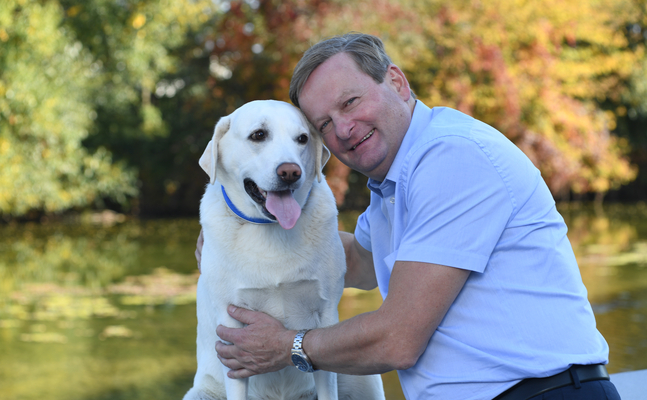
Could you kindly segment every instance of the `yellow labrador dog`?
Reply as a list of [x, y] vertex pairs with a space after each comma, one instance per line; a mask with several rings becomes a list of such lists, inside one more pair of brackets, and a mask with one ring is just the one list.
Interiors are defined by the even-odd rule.
[[310, 329], [338, 323], [337, 306], [342, 294], [345, 270], [344, 250], [338, 234], [337, 211], [333, 195], [320, 171], [330, 156], [318, 133], [314, 131], [300, 111], [290, 104], [277, 101], [253, 101], [219, 120], [213, 136], [200, 160], [200, 165], [211, 178], [200, 205], [200, 221], [205, 235], [197, 293], [197, 312], [198, 320], [197, 353], [198, 366], [193, 388], [185, 395], [184, 400], [213, 399], [359, 399], [385, 399], [380, 376], [348, 376], [324, 371], [302, 372], [295, 368], [286, 368], [280, 371], [238, 380], [227, 378], [227, 368], [218, 360], [215, 350], [216, 326], [242, 327], [241, 323], [231, 318], [225, 310], [229, 304], [264, 312], [278, 319], [289, 329]]

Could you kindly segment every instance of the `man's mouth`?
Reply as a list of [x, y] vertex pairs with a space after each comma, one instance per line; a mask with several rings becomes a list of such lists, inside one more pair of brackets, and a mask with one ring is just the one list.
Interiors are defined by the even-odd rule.
[[375, 130], [375, 128], [374, 128], [365, 136], [361, 139], [359, 143], [358, 143], [350, 149], [352, 151], [356, 149], [359, 145], [372, 136]]

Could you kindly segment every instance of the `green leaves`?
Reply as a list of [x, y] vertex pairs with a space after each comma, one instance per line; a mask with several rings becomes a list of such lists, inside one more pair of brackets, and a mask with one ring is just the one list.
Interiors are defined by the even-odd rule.
[[92, 82], [97, 76], [92, 58], [83, 47], [69, 32], [60, 26], [62, 10], [56, 2], [22, 2], [9, 0], [0, 7], [4, 42], [0, 50], [0, 161], [3, 166], [0, 170], [0, 214], [19, 216], [31, 210], [41, 210], [48, 213], [57, 212], [77, 206], [87, 206], [103, 196], [125, 201], [125, 195], [136, 194], [134, 174], [121, 165], [113, 164], [111, 157], [104, 149], [90, 152], [81, 145], [92, 125], [92, 108], [88, 101], [91, 96]]
[[[472, 0], [442, 1], [383, 0], [342, 2], [335, 0], [240, 1], [216, 2], [209, 0], [5, 0], [0, 9], [0, 216], [21, 216], [30, 213], [55, 213], [78, 207], [102, 207], [105, 201], [145, 213], [196, 212], [204, 177], [196, 163], [218, 119], [248, 101], [271, 98], [285, 100], [292, 71], [301, 54], [315, 41], [352, 30], [380, 35], [393, 59], [405, 72], [417, 96], [430, 106], [452, 106], [498, 128], [526, 152], [543, 174], [554, 194], [597, 192], [602, 194], [633, 180], [638, 171], [628, 160], [629, 142], [614, 135], [617, 126], [632, 143], [644, 143], [642, 132], [627, 132], [630, 120], [645, 109], [645, 6], [630, 0], [576, 0], [566, 3], [554, 0], [478, 2]], [[331, 162], [327, 175], [335, 183], [337, 200], [342, 201], [349, 169]]]

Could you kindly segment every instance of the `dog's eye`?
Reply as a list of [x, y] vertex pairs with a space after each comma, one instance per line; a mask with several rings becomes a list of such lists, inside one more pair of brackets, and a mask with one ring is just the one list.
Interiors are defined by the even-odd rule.
[[253, 132], [249, 137], [250, 140], [255, 141], [262, 141], [266, 139], [267, 137], [267, 133], [263, 130], [259, 130], [261, 129], [258, 130]]
[[305, 134], [301, 134], [297, 139], [297, 140], [300, 144], [304, 144], [308, 142], [308, 136]]

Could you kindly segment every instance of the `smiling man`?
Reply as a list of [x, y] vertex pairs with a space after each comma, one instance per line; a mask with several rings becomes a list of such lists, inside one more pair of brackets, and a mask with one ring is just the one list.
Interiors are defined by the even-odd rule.
[[387, 77], [378, 85], [371, 77], [360, 70], [351, 56], [346, 53], [340, 53], [335, 55], [314, 70], [304, 85], [296, 101], [308, 119], [321, 132], [328, 147], [344, 164], [377, 181], [383, 181], [396, 155], [410, 123], [415, 103], [410, 91], [407, 80], [401, 70], [393, 64], [389, 65], [386, 73]]
[[377, 311], [360, 315], [330, 327], [303, 332], [286, 330], [279, 322], [264, 314], [230, 306], [230, 315], [248, 325], [240, 330], [218, 326], [218, 336], [232, 344], [216, 343], [216, 349], [223, 364], [230, 368], [229, 377], [240, 378], [292, 366], [291, 350], [298, 341], [298, 361], [320, 369], [352, 374], [375, 374], [397, 369], [406, 399], [620, 399], [603, 366], [608, 362], [608, 346], [598, 330], [566, 232], [566, 227], [538, 170], [516, 146], [494, 128], [457, 111], [442, 107], [430, 108], [415, 99], [404, 73], [386, 56], [382, 42], [374, 36], [353, 33], [320, 42], [307, 51], [296, 67], [290, 89], [291, 99], [321, 133], [330, 151], [345, 164], [369, 177], [371, 204], [359, 218], [354, 234], [340, 232], [347, 256], [346, 286], [370, 289], [378, 286], [385, 301]]

